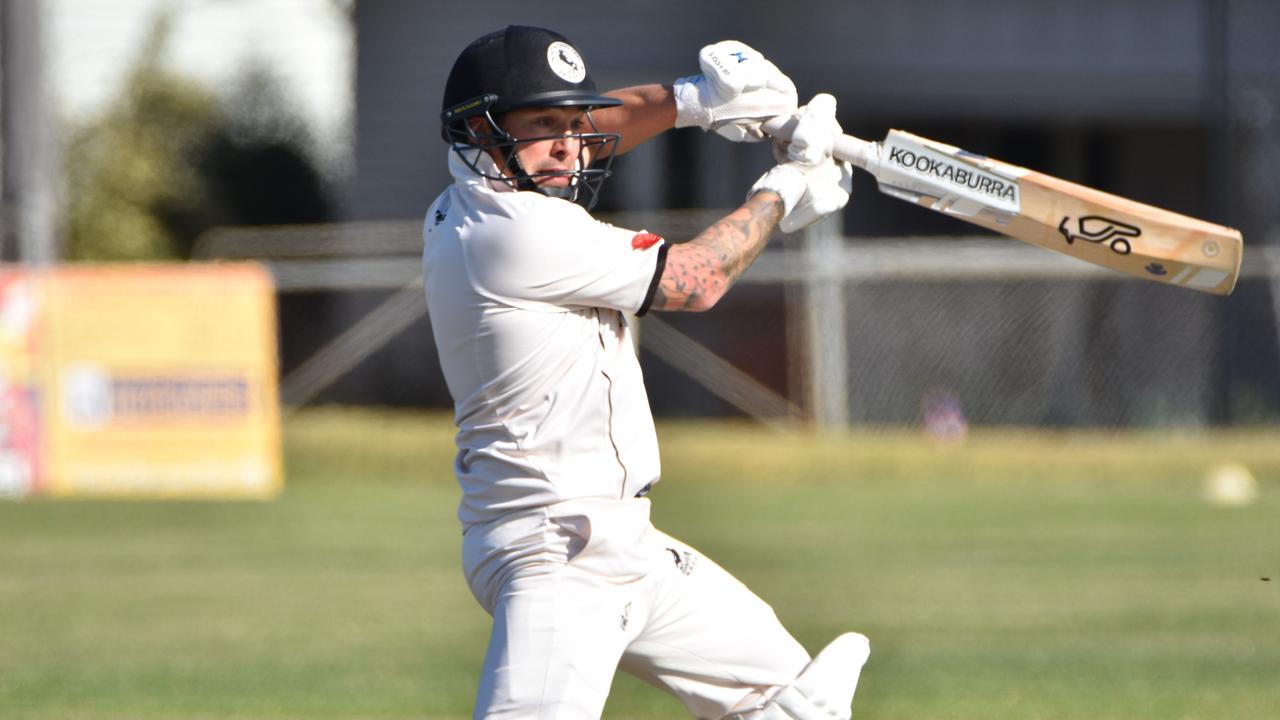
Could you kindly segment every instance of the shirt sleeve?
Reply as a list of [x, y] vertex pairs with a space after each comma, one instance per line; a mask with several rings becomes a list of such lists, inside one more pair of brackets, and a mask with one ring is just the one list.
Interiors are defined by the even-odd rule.
[[666, 241], [648, 233], [628, 230], [595, 220], [579, 205], [536, 195], [524, 199], [508, 217], [494, 218], [474, 238], [470, 268], [477, 285], [492, 297], [522, 308], [551, 310], [559, 308], [604, 307], [642, 315], [651, 303], [665, 262]]

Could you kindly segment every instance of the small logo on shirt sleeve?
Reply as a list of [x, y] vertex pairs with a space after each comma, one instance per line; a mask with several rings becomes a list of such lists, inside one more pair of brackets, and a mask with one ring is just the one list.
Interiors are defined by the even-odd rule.
[[662, 237], [656, 234], [645, 231], [641, 231], [632, 238], [631, 245], [634, 250], [645, 250], [662, 241]]

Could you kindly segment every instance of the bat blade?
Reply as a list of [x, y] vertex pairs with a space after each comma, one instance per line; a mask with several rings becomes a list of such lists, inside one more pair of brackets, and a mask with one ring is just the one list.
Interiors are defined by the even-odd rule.
[[1134, 276], [1220, 295], [1230, 294], [1238, 277], [1243, 241], [1239, 231], [1165, 210], [1054, 177], [973, 154], [900, 131], [891, 131], [880, 145], [877, 179], [884, 191], [1008, 236]]
[[[847, 135], [837, 139], [832, 154], [872, 173], [883, 193], [947, 214], [1007, 236], [1133, 276], [1218, 295], [1230, 294], [1238, 277], [1242, 255], [1243, 237], [1237, 230], [1162, 209], [975, 154], [899, 130], [891, 130], [882, 143], [870, 143]], [[766, 132], [789, 138], [792, 122], [775, 120], [765, 124]]]

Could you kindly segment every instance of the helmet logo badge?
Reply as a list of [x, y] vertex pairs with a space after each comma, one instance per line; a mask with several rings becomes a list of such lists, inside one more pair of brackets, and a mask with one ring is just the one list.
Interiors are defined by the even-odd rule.
[[572, 83], [582, 82], [586, 76], [585, 62], [575, 48], [564, 42], [557, 41], [550, 44], [547, 51], [548, 64], [555, 74], [566, 81]]

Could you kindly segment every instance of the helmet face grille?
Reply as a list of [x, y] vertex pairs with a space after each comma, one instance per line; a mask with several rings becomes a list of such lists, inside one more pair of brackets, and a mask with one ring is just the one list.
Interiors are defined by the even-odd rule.
[[[519, 191], [534, 191], [575, 202], [582, 201], [587, 209], [593, 208], [599, 198], [599, 192], [604, 180], [610, 176], [612, 163], [621, 135], [616, 133], [599, 132], [589, 111], [585, 114], [592, 131], [557, 135], [546, 135], [518, 139], [503, 130], [488, 111], [477, 105], [469, 111], [457, 113], [452, 121], [445, 125], [445, 137], [454, 151], [474, 173], [489, 180], [504, 183]], [[574, 170], [528, 173], [520, 166], [518, 150], [526, 144], [571, 138], [578, 140], [578, 151]], [[486, 154], [500, 158], [498, 174], [486, 170], [480, 159]], [[545, 186], [538, 181], [554, 177], [567, 177], [571, 180], [566, 187]], [[471, 123], [470, 118], [482, 118], [482, 123]], [[481, 131], [474, 125], [482, 125]]]
[[[574, 201], [586, 199], [588, 209], [596, 203], [601, 184], [608, 177], [620, 134], [599, 132], [590, 116], [590, 109], [622, 104], [620, 100], [599, 95], [581, 54], [566, 38], [547, 29], [511, 26], [473, 41], [460, 55], [454, 65], [446, 85], [441, 120], [443, 138], [473, 171], [488, 179], [507, 183], [518, 190], [533, 190]], [[515, 138], [502, 130], [497, 121], [504, 112], [529, 107], [582, 107], [593, 131], [562, 136]], [[516, 152], [523, 144], [573, 136], [580, 142], [575, 171], [527, 174], [520, 167]], [[495, 176], [482, 170], [479, 159], [490, 150], [501, 160], [505, 175]], [[568, 187], [544, 187], [537, 182], [552, 176], [570, 176]]]

